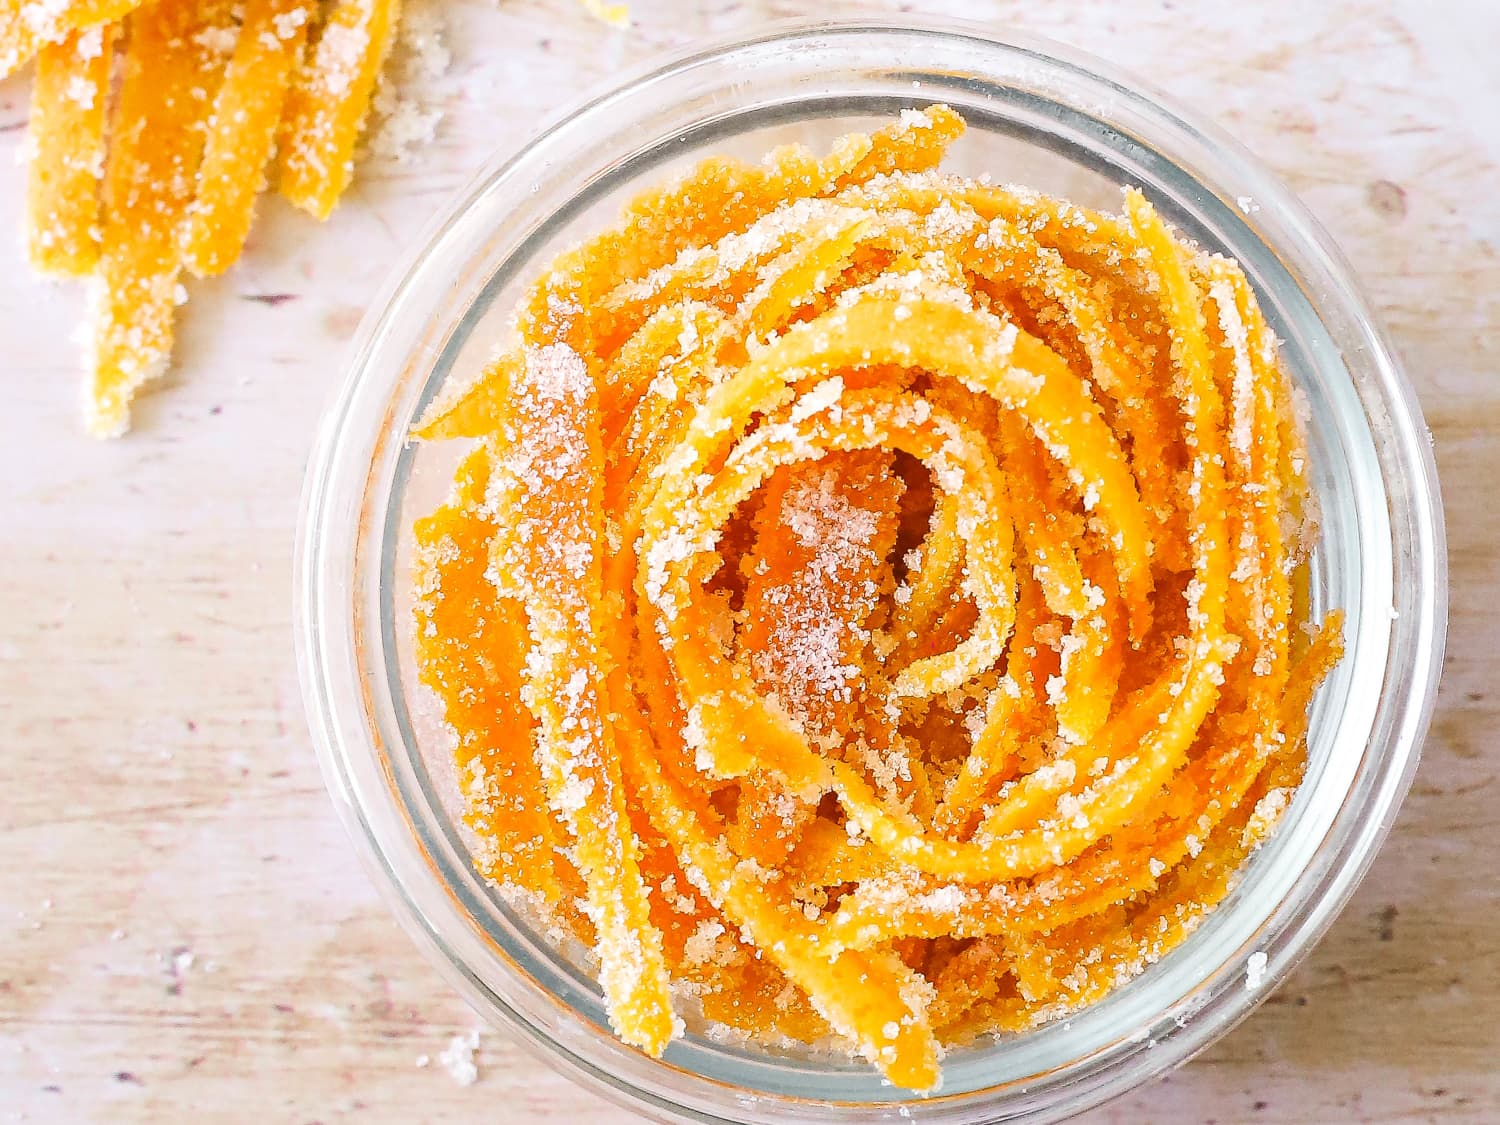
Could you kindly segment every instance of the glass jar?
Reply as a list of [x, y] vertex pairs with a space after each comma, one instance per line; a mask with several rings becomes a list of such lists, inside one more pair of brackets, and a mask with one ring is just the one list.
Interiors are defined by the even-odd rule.
[[[364, 321], [348, 375], [323, 424], [307, 477], [296, 573], [298, 651], [305, 699], [327, 785], [355, 842], [400, 919], [476, 1009], [592, 1088], [659, 1120], [828, 1122], [1057, 1120], [1174, 1067], [1240, 1021], [1327, 929], [1367, 868], [1410, 782], [1432, 707], [1444, 643], [1446, 576], [1440, 500], [1427, 429], [1389, 347], [1330, 240], [1292, 195], [1237, 144], [1100, 64], [1054, 45], [953, 24], [859, 22], [786, 25], [688, 54], [649, 71], [561, 118], [522, 151], [493, 163], [454, 204]], [[1234, 890], [1191, 937], [1151, 969], [1067, 1021], [946, 1054], [942, 1091], [923, 1098], [893, 1089], [865, 1064], [810, 1053], [758, 1051], [690, 1034], [655, 1061], [616, 1041], [607, 1028], [601, 995], [577, 951], [552, 948], [473, 871], [448, 733], [415, 676], [410, 632], [412, 523], [445, 496], [458, 450], [406, 441], [407, 428], [450, 378], [468, 378], [506, 341], [510, 312], [523, 287], [556, 253], [609, 222], [625, 200], [713, 152], [753, 159], [791, 139], [821, 150], [834, 137], [938, 100], [956, 108], [970, 125], [944, 167], [1018, 183], [1092, 207], [1117, 208], [1121, 185], [1135, 184], [1187, 238], [1240, 261], [1282, 346], [1283, 362], [1306, 398], [1308, 454], [1323, 527], [1311, 574], [1313, 614], [1344, 608], [1347, 655], [1318, 692], [1311, 716], [1307, 776], [1274, 836], [1247, 864]]]

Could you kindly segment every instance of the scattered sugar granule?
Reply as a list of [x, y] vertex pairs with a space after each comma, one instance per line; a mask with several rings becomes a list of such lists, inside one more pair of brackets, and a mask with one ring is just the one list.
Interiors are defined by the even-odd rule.
[[192, 40], [196, 45], [213, 54], [226, 56], [234, 51], [239, 33], [239, 26], [227, 24], [222, 26], [213, 26], [204, 28], [193, 35]]
[[79, 59], [85, 62], [100, 56], [103, 49], [103, 35], [104, 25], [100, 24], [88, 29], [80, 34], [76, 40], [76, 51]]
[[95, 85], [82, 75], [75, 75], [70, 78], [64, 95], [84, 109], [92, 109], [95, 101]]
[[443, 80], [452, 58], [444, 42], [445, 24], [434, 0], [421, 0], [404, 8], [397, 36], [371, 103], [371, 123], [367, 145], [369, 153], [401, 163], [408, 161], [419, 147], [433, 140], [443, 115], [442, 102], [447, 93]]
[[1247, 991], [1253, 991], [1259, 988], [1263, 982], [1268, 960], [1267, 954], [1262, 951], [1256, 951], [1249, 956], [1246, 965], [1245, 987]]
[[927, 912], [935, 916], [943, 917], [956, 916], [962, 909], [968, 898], [961, 887], [949, 884], [916, 897], [911, 904], [913, 909]]
[[1250, 463], [1254, 432], [1254, 373], [1251, 366], [1248, 330], [1239, 313], [1232, 286], [1228, 281], [1220, 279], [1210, 283], [1210, 293], [1218, 311], [1220, 328], [1233, 354], [1233, 371], [1231, 401], [1232, 422], [1230, 435], [1231, 447], [1248, 470]]
[[683, 958], [686, 963], [692, 965], [708, 963], [715, 960], [718, 939], [726, 932], [722, 923], [711, 919], [704, 919], [683, 945]]
[[307, 13], [305, 9], [299, 8], [273, 16], [272, 21], [276, 37], [282, 41], [290, 40], [296, 32], [307, 20]]
[[1247, 845], [1258, 847], [1269, 835], [1279, 821], [1290, 802], [1294, 791], [1287, 787], [1277, 787], [1267, 791], [1258, 801], [1242, 831], [1242, 842]]
[[[479, 1046], [480, 1034], [478, 1030], [473, 1030], [465, 1035], [459, 1035], [452, 1037], [447, 1048], [439, 1055], [439, 1060], [454, 1080], [461, 1086], [471, 1086], [478, 1080], [479, 1074], [475, 1054]], [[418, 1065], [423, 1065], [419, 1059]]]

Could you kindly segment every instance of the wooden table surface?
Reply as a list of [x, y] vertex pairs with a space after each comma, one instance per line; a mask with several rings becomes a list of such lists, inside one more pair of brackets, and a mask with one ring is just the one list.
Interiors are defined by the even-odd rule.
[[[447, 112], [437, 139], [410, 161], [372, 160], [325, 229], [277, 203], [265, 206], [246, 258], [227, 278], [190, 287], [174, 374], [140, 403], [131, 436], [101, 445], [81, 433], [75, 331], [82, 294], [29, 276], [12, 235], [0, 246], [0, 1121], [515, 1122], [613, 1123], [626, 1117], [485, 1031], [476, 1054], [479, 1082], [460, 1086], [437, 1056], [479, 1022], [401, 933], [360, 868], [324, 795], [304, 723], [292, 655], [290, 558], [303, 469], [316, 420], [339, 376], [346, 344], [382, 277], [443, 202], [491, 153], [519, 145], [544, 116], [645, 53], [796, 11], [794, 3], [636, 3], [631, 31], [606, 29], [568, 0], [441, 1], [454, 64], [419, 92]], [[1197, 1062], [1088, 1118], [1089, 1122], [1500, 1121], [1500, 831], [1495, 660], [1500, 654], [1500, 567], [1494, 494], [1500, 469], [1500, 89], [1500, 9], [1490, 0], [1278, 0], [1200, 5], [1184, 0], [1002, 0], [921, 5], [823, 0], [817, 11], [849, 14], [932, 6], [1055, 37], [1134, 70], [1231, 130], [1289, 182], [1340, 241], [1402, 352], [1434, 433], [1448, 511], [1453, 614], [1441, 701], [1414, 790], [1369, 878], [1328, 938], [1252, 1018]], [[0, 232], [17, 228], [28, 79], [0, 82]]]

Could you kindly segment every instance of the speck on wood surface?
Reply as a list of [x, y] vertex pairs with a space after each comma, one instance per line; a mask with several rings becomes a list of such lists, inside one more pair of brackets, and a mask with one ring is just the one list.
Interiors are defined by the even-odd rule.
[[[300, 710], [290, 645], [290, 557], [300, 480], [314, 426], [359, 315], [388, 269], [454, 187], [580, 90], [651, 51], [796, 11], [794, 3], [687, 4], [635, 1], [630, 32], [606, 29], [569, 0], [454, 0], [443, 5], [454, 62], [421, 98], [446, 116], [419, 159], [367, 161], [336, 217], [322, 230], [275, 202], [264, 205], [246, 259], [224, 279], [192, 287], [174, 374], [140, 401], [132, 436], [104, 446], [81, 435], [73, 332], [83, 296], [30, 278], [13, 238], [0, 237], [0, 942], [0, 1121], [112, 1121], [483, 1121], [619, 1122], [620, 1113], [486, 1033], [473, 1053], [477, 1083], [462, 1086], [474, 1018], [399, 930], [360, 869], [322, 791]], [[1198, 4], [1160, 0], [949, 0], [933, 6], [1098, 51], [1222, 123], [1287, 179], [1340, 241], [1403, 354], [1434, 433], [1448, 510], [1453, 617], [1442, 698], [1414, 790], [1368, 880], [1326, 940], [1241, 1028], [1170, 1079], [1096, 1112], [1089, 1122], [1500, 1121], [1500, 877], [1494, 654], [1500, 646], [1500, 550], [1490, 493], [1500, 474], [1500, 396], [1492, 342], [1500, 321], [1500, 86], [1482, 46], [1500, 37], [1500, 18], [1456, 1]], [[0, 231], [17, 229], [23, 194], [12, 158], [22, 142], [28, 79], [0, 82]], [[820, 13], [897, 13], [903, 4], [828, 0]]]

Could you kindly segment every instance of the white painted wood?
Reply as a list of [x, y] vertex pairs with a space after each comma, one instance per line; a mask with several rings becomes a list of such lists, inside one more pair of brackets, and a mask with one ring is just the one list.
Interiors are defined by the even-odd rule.
[[[803, 7], [785, 2], [635, 3], [636, 28], [624, 34], [598, 25], [568, 0], [443, 0], [455, 65], [430, 91], [448, 111], [438, 139], [409, 164], [366, 163], [348, 200], [324, 229], [274, 202], [264, 208], [245, 261], [223, 280], [192, 286], [174, 374], [140, 402], [132, 436], [103, 446], [81, 434], [73, 331], [82, 297], [26, 273], [14, 238], [0, 238], [0, 1045], [0, 1121], [474, 1121], [604, 1123], [622, 1116], [487, 1033], [479, 1050], [480, 1084], [460, 1088], [436, 1060], [449, 1039], [476, 1021], [398, 930], [357, 865], [322, 791], [301, 715], [290, 642], [290, 553], [303, 464], [319, 411], [340, 370], [343, 348], [384, 272], [447, 196], [493, 152], [512, 147], [559, 105], [646, 53]], [[1222, 5], [1165, 0], [949, 0], [933, 6], [1044, 34], [1105, 55], [1224, 124], [1291, 182], [1342, 243], [1405, 357], [1435, 433], [1448, 506], [1453, 588], [1448, 669], [1437, 719], [1413, 793], [1366, 885], [1311, 959], [1239, 1031], [1170, 1079], [1092, 1115], [1092, 1123], [1500, 1121], [1500, 827], [1494, 659], [1500, 648], [1500, 563], [1491, 493], [1500, 477], [1500, 143], [1494, 7], [1490, 3], [1272, 0]], [[16, 229], [27, 83], [23, 76], [0, 84], [0, 230]], [[822, 0], [820, 13], [898, 12], [899, 4]]]

